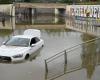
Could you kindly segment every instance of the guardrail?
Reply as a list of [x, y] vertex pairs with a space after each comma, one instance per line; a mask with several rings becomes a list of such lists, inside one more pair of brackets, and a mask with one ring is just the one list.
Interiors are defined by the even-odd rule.
[[[62, 51], [47, 59], [45, 59], [45, 79], [52, 80], [53, 80], [59, 77], [64, 75], [64, 74], [79, 70], [83, 68], [81, 59], [82, 57], [83, 51], [82, 53], [83, 49], [85, 50], [91, 46], [93, 46], [92, 49], [96, 49], [95, 50], [91, 52], [95, 52], [100, 53], [100, 38], [96, 38], [91, 40], [90, 40], [79, 44], [67, 49], [65, 49]], [[74, 54], [74, 56], [78, 56], [79, 58], [76, 63], [70, 66], [71, 59], [69, 58], [70, 56], [68, 55], [71, 55], [71, 58]], [[63, 70], [61, 71], [56, 75], [55, 74], [56, 71], [62, 69], [61, 67], [63, 67]], [[53, 76], [48, 76], [48, 75], [52, 75]], [[60, 67], [60, 68], [57, 67], [61, 66]], [[95, 47], [97, 48], [94, 48]], [[74, 59], [73, 60], [74, 62]], [[54, 66], [51, 66], [52, 65]], [[57, 68], [54, 68], [55, 67]]]

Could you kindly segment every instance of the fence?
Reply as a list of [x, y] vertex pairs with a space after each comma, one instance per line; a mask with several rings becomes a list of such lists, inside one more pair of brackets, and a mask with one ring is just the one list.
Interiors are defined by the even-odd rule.
[[[68, 49], [66, 49], [61, 52], [60, 52], [53, 56], [47, 59], [45, 59], [45, 79], [52, 80], [57, 78], [67, 73], [73, 72], [79, 70], [83, 68], [86, 68], [86, 65], [88, 65], [87, 62], [90, 63], [95, 66], [95, 63], [98, 63], [97, 60], [94, 59], [97, 59], [97, 56], [94, 56], [99, 53], [100, 53], [100, 38], [96, 38], [91, 40], [90, 40], [86, 42], [84, 42], [80, 44], [74, 46]], [[88, 60], [89, 59], [91, 60]]]

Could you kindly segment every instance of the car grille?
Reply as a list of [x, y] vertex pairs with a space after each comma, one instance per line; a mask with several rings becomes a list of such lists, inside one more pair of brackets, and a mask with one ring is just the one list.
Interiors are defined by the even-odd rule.
[[0, 61], [10, 61], [11, 63], [11, 58], [6, 56], [0, 56]]

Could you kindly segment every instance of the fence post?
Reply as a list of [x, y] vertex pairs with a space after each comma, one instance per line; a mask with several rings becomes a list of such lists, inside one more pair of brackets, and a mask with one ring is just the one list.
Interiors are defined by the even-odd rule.
[[45, 61], [45, 70], [47, 74], [48, 72], [48, 68], [46, 60]]
[[48, 70], [48, 68], [46, 60], [45, 61], [45, 80], [47, 80]]
[[67, 63], [67, 56], [66, 49], [64, 54], [65, 62], [65, 66]]
[[65, 49], [64, 53], [65, 51], [64, 56], [65, 60], [64, 64], [65, 62], [64, 67], [64, 75], [66, 73], [67, 67], [67, 54]]

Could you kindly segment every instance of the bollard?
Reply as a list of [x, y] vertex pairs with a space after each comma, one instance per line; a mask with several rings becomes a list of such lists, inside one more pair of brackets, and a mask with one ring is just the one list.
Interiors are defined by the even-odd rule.
[[64, 54], [65, 62], [65, 66], [67, 63], [67, 56], [66, 49]]
[[45, 59], [45, 61], [45, 72], [48, 73], [48, 67], [46, 61]]
[[67, 56], [66, 49], [64, 55], [65, 60], [64, 69], [64, 74], [66, 74], [67, 68]]
[[45, 61], [45, 80], [47, 80], [48, 72], [48, 68], [46, 60]]

